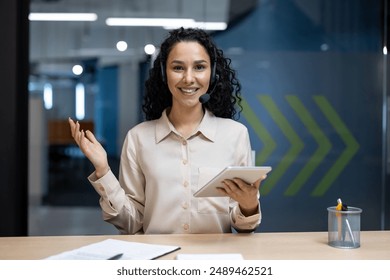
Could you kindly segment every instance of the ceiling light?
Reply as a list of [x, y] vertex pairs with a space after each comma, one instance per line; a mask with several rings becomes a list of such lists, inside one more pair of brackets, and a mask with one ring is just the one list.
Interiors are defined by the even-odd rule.
[[[227, 28], [227, 24], [224, 22], [193, 22], [187, 25], [181, 25], [185, 28], [198, 28], [206, 30], [224, 30]], [[163, 27], [165, 28], [163, 29], [173, 29], [177, 28], [177, 26], [167, 25]]]
[[49, 83], [45, 83], [44, 86], [43, 95], [44, 105], [45, 109], [49, 110], [52, 109], [53, 105], [53, 89], [51, 84]]
[[76, 105], [75, 103], [76, 118], [79, 120], [83, 120], [85, 117], [85, 89], [84, 84], [80, 83], [79, 82], [76, 86], [75, 93], [75, 99]]
[[77, 75], [81, 75], [83, 72], [83, 67], [80, 65], [74, 65], [72, 68], [72, 70], [73, 74]]
[[147, 55], [151, 55], [156, 51], [156, 47], [152, 44], [147, 44], [146, 46], [145, 44], [144, 50]]
[[29, 20], [32, 21], [96, 21], [97, 19], [97, 14], [95, 13], [30, 13], [29, 16]]
[[124, 41], [118, 41], [116, 45], [118, 51], [122, 51], [120, 52], [126, 51], [128, 46], [126, 42]]
[[110, 26], [152, 26], [156, 27], [171, 26], [179, 27], [193, 24], [196, 22], [192, 19], [178, 18], [107, 18], [106, 20], [106, 24]]
[[225, 30], [227, 28], [227, 24], [224, 22], [196, 22], [197, 27], [207, 30]]

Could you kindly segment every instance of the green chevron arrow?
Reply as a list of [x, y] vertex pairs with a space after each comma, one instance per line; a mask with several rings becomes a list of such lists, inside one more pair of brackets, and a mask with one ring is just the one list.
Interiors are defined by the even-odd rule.
[[285, 191], [285, 195], [292, 196], [296, 194], [302, 187], [315, 170], [320, 164], [331, 149], [332, 145], [326, 136], [322, 131], [309, 112], [300, 101], [297, 97], [292, 95], [290, 96], [286, 96], [287, 101], [296, 113], [302, 122], [309, 132], [313, 137], [318, 145], [318, 147], [312, 156], [310, 157], [305, 165], [298, 174]]
[[291, 146], [287, 153], [283, 156], [278, 165], [273, 169], [272, 173], [261, 188], [262, 194], [266, 194], [270, 192], [274, 187], [302, 150], [304, 146], [303, 142], [297, 134], [284, 116], [277, 107], [273, 100], [268, 96], [262, 95], [257, 97], [269, 113], [272, 118], [279, 127], [285, 136], [291, 144]]
[[254, 130], [255, 134], [260, 138], [263, 143], [264, 147], [259, 153], [256, 153], [256, 165], [261, 165], [265, 163], [267, 159], [276, 147], [276, 143], [268, 132], [263, 123], [259, 120], [254, 112], [244, 98], [241, 103], [243, 109], [242, 113], [249, 123]]
[[315, 96], [314, 99], [317, 104], [325, 116], [335, 129], [345, 144], [346, 148], [315, 188], [312, 192], [312, 196], [322, 196], [329, 188], [346, 166], [348, 163], [357, 152], [359, 148], [359, 144], [358, 143], [348, 129], [331, 105], [323, 96]]

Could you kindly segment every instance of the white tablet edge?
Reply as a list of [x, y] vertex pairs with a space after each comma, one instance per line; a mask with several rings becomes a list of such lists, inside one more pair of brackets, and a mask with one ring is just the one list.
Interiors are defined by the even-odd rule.
[[[265, 174], [269, 173], [273, 169], [269, 166], [229, 166], [224, 169], [197, 191], [194, 194], [195, 197], [221, 197], [226, 195], [221, 194], [217, 189], [217, 184], [218, 184], [225, 179], [232, 179], [233, 177], [240, 178], [248, 182], [252, 181], [253, 182], [259, 179]], [[254, 171], [248, 173], [247, 171]], [[240, 172], [242, 174], [240, 177]]]

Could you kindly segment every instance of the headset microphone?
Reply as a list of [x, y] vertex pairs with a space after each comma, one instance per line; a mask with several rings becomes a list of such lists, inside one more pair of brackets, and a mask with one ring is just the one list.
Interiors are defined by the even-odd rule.
[[213, 84], [212, 90], [204, 94], [199, 97], [199, 102], [203, 104], [204, 104], [209, 101], [210, 97], [210, 96], [214, 91], [216, 87], [217, 83], [218, 85], [219, 76], [217, 75], [215, 75], [215, 80]]
[[219, 80], [219, 76], [220, 75], [216, 74], [217, 60], [217, 52], [215, 48], [213, 50], [213, 60], [211, 72], [210, 83], [212, 85], [212, 89], [199, 97], [199, 102], [203, 104], [204, 104], [209, 101], [210, 97], [210, 96], [214, 91]]
[[210, 97], [210, 94], [207, 93], [202, 95], [199, 97], [199, 102], [203, 104], [209, 101]]

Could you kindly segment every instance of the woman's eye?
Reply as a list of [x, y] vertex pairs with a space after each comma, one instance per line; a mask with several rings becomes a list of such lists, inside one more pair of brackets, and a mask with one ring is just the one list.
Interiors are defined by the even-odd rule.
[[175, 71], [182, 71], [183, 69], [183, 67], [181, 66], [174, 66], [173, 69]]
[[205, 66], [203, 65], [198, 65], [194, 67], [196, 68], [195, 69], [199, 71], [200, 70], [204, 70], [205, 68]]

